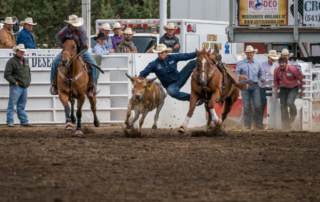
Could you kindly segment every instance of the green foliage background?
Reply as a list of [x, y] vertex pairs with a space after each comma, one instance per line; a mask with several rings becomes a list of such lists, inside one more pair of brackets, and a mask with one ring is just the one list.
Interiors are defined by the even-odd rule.
[[[0, 17], [15, 16], [21, 21], [28, 17], [32, 17], [34, 21], [39, 24], [34, 28], [34, 32], [37, 44], [48, 44], [50, 48], [56, 47], [55, 40], [56, 35], [66, 24], [63, 20], [67, 20], [69, 15], [75, 14], [81, 17], [81, 0], [6, 0], [0, 0]], [[95, 26], [95, 21], [98, 19], [138, 19], [159, 18], [159, 0], [91, 0], [91, 34], [94, 34]], [[168, 17], [169, 19], [170, 7], [170, 0], [168, 0]]]

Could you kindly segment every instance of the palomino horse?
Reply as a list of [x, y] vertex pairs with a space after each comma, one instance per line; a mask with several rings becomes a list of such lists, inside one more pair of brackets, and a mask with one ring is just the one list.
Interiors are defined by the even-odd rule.
[[[212, 50], [206, 51], [204, 47], [202, 51], [196, 50], [197, 56], [197, 63], [196, 67], [193, 72], [191, 83], [190, 108], [186, 118], [182, 126], [180, 127], [179, 132], [183, 133], [186, 131], [189, 120], [192, 116], [196, 106], [197, 101], [201, 99], [205, 101], [205, 108], [209, 115], [207, 122], [207, 125], [209, 128], [212, 120], [216, 126], [221, 126], [222, 122], [226, 119], [227, 115], [231, 110], [233, 105], [238, 98], [239, 93], [239, 89], [235, 87], [230, 77], [225, 75], [219, 70], [217, 66], [218, 64], [222, 65], [220, 60], [221, 56], [218, 53], [218, 49], [216, 45], [214, 52], [214, 55], [210, 55], [211, 51]], [[214, 107], [215, 103], [223, 104], [223, 102], [225, 103], [224, 110], [222, 116], [222, 121], [217, 117]], [[220, 89], [223, 83], [225, 83], [224, 90]], [[227, 80], [224, 82], [222, 81]]]
[[[81, 120], [82, 114], [81, 110], [85, 100], [85, 96], [87, 91], [88, 85], [89, 76], [87, 72], [87, 66], [79, 60], [80, 54], [86, 50], [81, 46], [79, 41], [76, 37], [72, 35], [73, 36], [65, 36], [61, 38], [61, 43], [63, 46], [61, 61], [61, 65], [59, 64], [58, 68], [57, 81], [57, 85], [59, 98], [64, 107], [65, 111], [66, 121], [66, 125], [65, 130], [72, 130], [72, 123], [75, 123], [76, 119], [74, 115], [74, 107], [75, 99], [77, 99], [77, 113], [76, 111], [77, 121], [76, 136], [82, 137]], [[96, 113], [96, 94], [92, 97], [87, 96], [91, 105], [91, 109], [94, 115], [94, 126], [99, 127], [99, 122]], [[70, 108], [68, 103], [70, 100], [71, 106], [71, 117], [70, 114]]]

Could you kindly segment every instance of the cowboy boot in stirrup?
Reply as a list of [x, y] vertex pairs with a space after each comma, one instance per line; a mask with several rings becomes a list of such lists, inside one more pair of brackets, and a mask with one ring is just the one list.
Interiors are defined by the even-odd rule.
[[87, 96], [92, 97], [95, 95], [96, 95], [97, 87], [98, 86], [93, 86], [95, 87], [89, 87], [88, 89]]
[[50, 90], [51, 94], [54, 95], [58, 95], [58, 92], [57, 87], [52, 84]]

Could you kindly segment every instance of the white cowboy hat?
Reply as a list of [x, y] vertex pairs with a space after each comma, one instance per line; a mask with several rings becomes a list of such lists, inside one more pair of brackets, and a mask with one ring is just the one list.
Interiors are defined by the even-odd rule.
[[251, 45], [249, 45], [245, 48], [247, 49], [243, 52], [254, 52], [256, 54], [258, 51], [258, 49], [254, 49]]
[[65, 20], [63, 21], [65, 22], [69, 24], [70, 24], [75, 27], [79, 27], [83, 25], [84, 23], [84, 21], [82, 17], [79, 18], [75, 15], [70, 15], [69, 17], [69, 21]]
[[268, 54], [263, 54], [273, 59], [274, 60], [278, 60], [280, 55], [278, 54], [276, 50], [270, 50]]
[[179, 28], [177, 27], [175, 27], [173, 23], [168, 23], [168, 25], [164, 25], [163, 27], [164, 31], [167, 31], [167, 29], [174, 29], [175, 31]]
[[36, 23], [34, 23], [32, 18], [26, 18], [25, 21], [21, 21], [20, 23], [23, 27], [24, 25], [25, 24], [29, 24], [34, 26], [38, 24]]
[[122, 30], [123, 26], [120, 26], [122, 25], [118, 22], [115, 22], [112, 27], [112, 30], [116, 28], [121, 28]]
[[25, 49], [25, 48], [24, 44], [19, 44], [19, 45], [12, 48], [13, 52], [16, 53], [18, 49], [19, 50], [25, 52], [29, 49]]
[[286, 49], [283, 49], [281, 53], [281, 55], [289, 55], [289, 57], [293, 56], [293, 53], [288, 53], [290, 52]]
[[246, 55], [243, 51], [241, 55], [242, 56], [237, 56], [238, 61], [246, 59]]
[[104, 23], [102, 27], [98, 27], [99, 30], [111, 30], [110, 24], [108, 23]]
[[152, 49], [153, 53], [160, 53], [166, 51], [169, 53], [173, 52], [172, 51], [172, 49], [171, 48], [167, 48], [167, 46], [166, 45], [162, 43], [162, 44], [157, 45], [156, 49]]
[[16, 22], [17, 21], [13, 21], [12, 17], [7, 17], [6, 19], [5, 17], [5, 21], [1, 21], [1, 23], [6, 24], [15, 24]]
[[122, 33], [121, 31], [121, 35], [124, 36], [124, 34], [134, 35], [134, 31], [133, 33], [131, 28], [126, 28]]

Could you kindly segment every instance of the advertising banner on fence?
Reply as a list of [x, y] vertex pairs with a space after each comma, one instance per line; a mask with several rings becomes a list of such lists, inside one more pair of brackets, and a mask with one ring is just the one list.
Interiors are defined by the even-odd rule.
[[313, 24], [320, 25], [320, 0], [314, 1], [316, 0], [304, 0], [304, 4], [303, 6], [304, 10], [303, 15], [303, 20], [304, 24]]
[[287, 25], [288, 23], [288, 5], [286, 0], [239, 0], [239, 25]]

